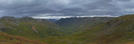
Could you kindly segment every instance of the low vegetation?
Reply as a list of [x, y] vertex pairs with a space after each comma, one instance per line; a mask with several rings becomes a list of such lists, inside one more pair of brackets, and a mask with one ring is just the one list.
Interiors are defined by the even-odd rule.
[[2, 32], [0, 32], [0, 44], [46, 44], [48, 43], [37, 41], [28, 39], [20, 36], [16, 36], [10, 35], [6, 33]]

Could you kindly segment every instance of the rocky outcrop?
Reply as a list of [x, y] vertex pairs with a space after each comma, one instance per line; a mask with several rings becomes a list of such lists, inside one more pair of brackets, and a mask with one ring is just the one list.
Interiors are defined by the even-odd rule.
[[5, 16], [0, 19], [2, 20], [16, 20], [16, 18], [12, 16]]

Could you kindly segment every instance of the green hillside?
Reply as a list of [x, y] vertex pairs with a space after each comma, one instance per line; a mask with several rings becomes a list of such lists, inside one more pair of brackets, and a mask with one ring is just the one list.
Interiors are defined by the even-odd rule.
[[62, 31], [63, 28], [62, 28], [59, 26], [55, 24], [44, 19], [35, 19], [28, 17], [17, 18], [6, 16], [1, 18], [0, 19], [0, 30], [3, 32], [13, 35], [22, 36], [32, 39], [37, 39], [42, 37], [51, 36], [59, 36], [64, 34]]
[[81, 33], [80, 32], [78, 33], [73, 34], [65, 36], [55, 37], [48, 37], [44, 38], [47, 40], [44, 40], [48, 43], [53, 44], [61, 44], [59, 43], [66, 44], [134, 44], [134, 15], [127, 15], [125, 16], [121, 16], [113, 19], [109, 21], [98, 25], [87, 29]]
[[69, 31], [69, 33], [72, 32], [76, 32], [81, 31], [82, 33], [82, 31], [95, 26], [101, 24], [114, 18], [115, 17], [94, 17], [90, 18], [87, 17], [83, 18], [69, 18], [61, 19], [55, 23], [57, 24], [67, 29], [67, 30], [64, 31]]
[[125, 15], [127, 16], [122, 16], [111, 20], [105, 23], [98, 25], [94, 27], [90, 28], [82, 33], [78, 35], [75, 35], [80, 37], [77, 39], [84, 41], [88, 43], [92, 43], [105, 44], [122, 44], [132, 42], [134, 41], [133, 37], [134, 39], [134, 15]]
[[10, 35], [6, 33], [2, 32], [0, 32], [0, 44], [46, 44], [46, 43], [38, 41], [28, 39], [23, 37]]

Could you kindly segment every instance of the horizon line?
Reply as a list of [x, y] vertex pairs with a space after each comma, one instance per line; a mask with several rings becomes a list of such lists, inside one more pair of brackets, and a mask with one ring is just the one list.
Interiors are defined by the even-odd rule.
[[65, 18], [69, 18], [74, 17], [78, 18], [82, 17], [80, 18], [85, 17], [92, 17], [90, 18], [95, 17], [118, 17], [120, 16], [116, 16], [106, 15], [90, 15], [86, 16], [43, 16], [45, 17], [37, 16], [31, 16], [32, 18], [39, 19], [58, 19]]

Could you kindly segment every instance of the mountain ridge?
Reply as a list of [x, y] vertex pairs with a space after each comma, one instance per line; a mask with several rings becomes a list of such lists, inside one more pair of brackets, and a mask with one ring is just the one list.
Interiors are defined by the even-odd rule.
[[61, 19], [55, 22], [57, 24], [63, 27], [68, 29], [70, 31], [75, 32], [82, 31], [88, 28], [90, 28], [97, 25], [101, 24], [114, 18], [115, 17], [91, 17], [93, 18], [89, 17], [84, 17], [82, 18], [67, 18]]
[[[56, 24], [51, 22], [44, 19], [34, 19], [34, 20], [30, 18], [30, 21], [28, 18], [20, 20], [15, 19], [11, 17], [12, 18], [7, 19], [7, 18], [5, 19], [1, 18], [0, 21], [0, 31], [13, 35], [23, 36], [24, 37], [34, 40], [42, 41], [46, 43], [53, 44], [61, 44], [59, 43], [64, 44], [133, 44], [134, 42], [134, 38], [133, 40], [134, 34], [133, 35], [134, 31], [133, 28], [134, 26], [134, 15], [124, 15], [126, 16], [122, 16], [115, 18], [104, 18], [106, 17], [102, 18], [67, 18], [67, 20], [65, 19], [60, 20], [65, 22], [60, 22], [61, 25], [63, 23], [64, 25], [57, 26], [59, 25]], [[70, 26], [70, 28], [66, 27], [66, 26]], [[15, 31], [17, 30], [19, 29], [19, 31]], [[66, 33], [68, 34], [64, 34], [64, 32]], [[18, 26], [22, 26], [23, 27], [21, 27]], [[64, 28], [65, 25], [66, 28]], [[16, 27], [20, 27], [19, 28], [18, 28]], [[27, 33], [22, 33], [25, 32]], [[75, 33], [70, 33], [73, 32]], [[67, 21], [69, 22], [66, 22]], [[89, 28], [86, 28], [87, 27]], [[66, 29], [67, 28], [69, 29]], [[72, 32], [69, 32], [70, 31]], [[25, 35], [26, 34], [28, 35]], [[31, 38], [32, 37], [34, 38]]]

